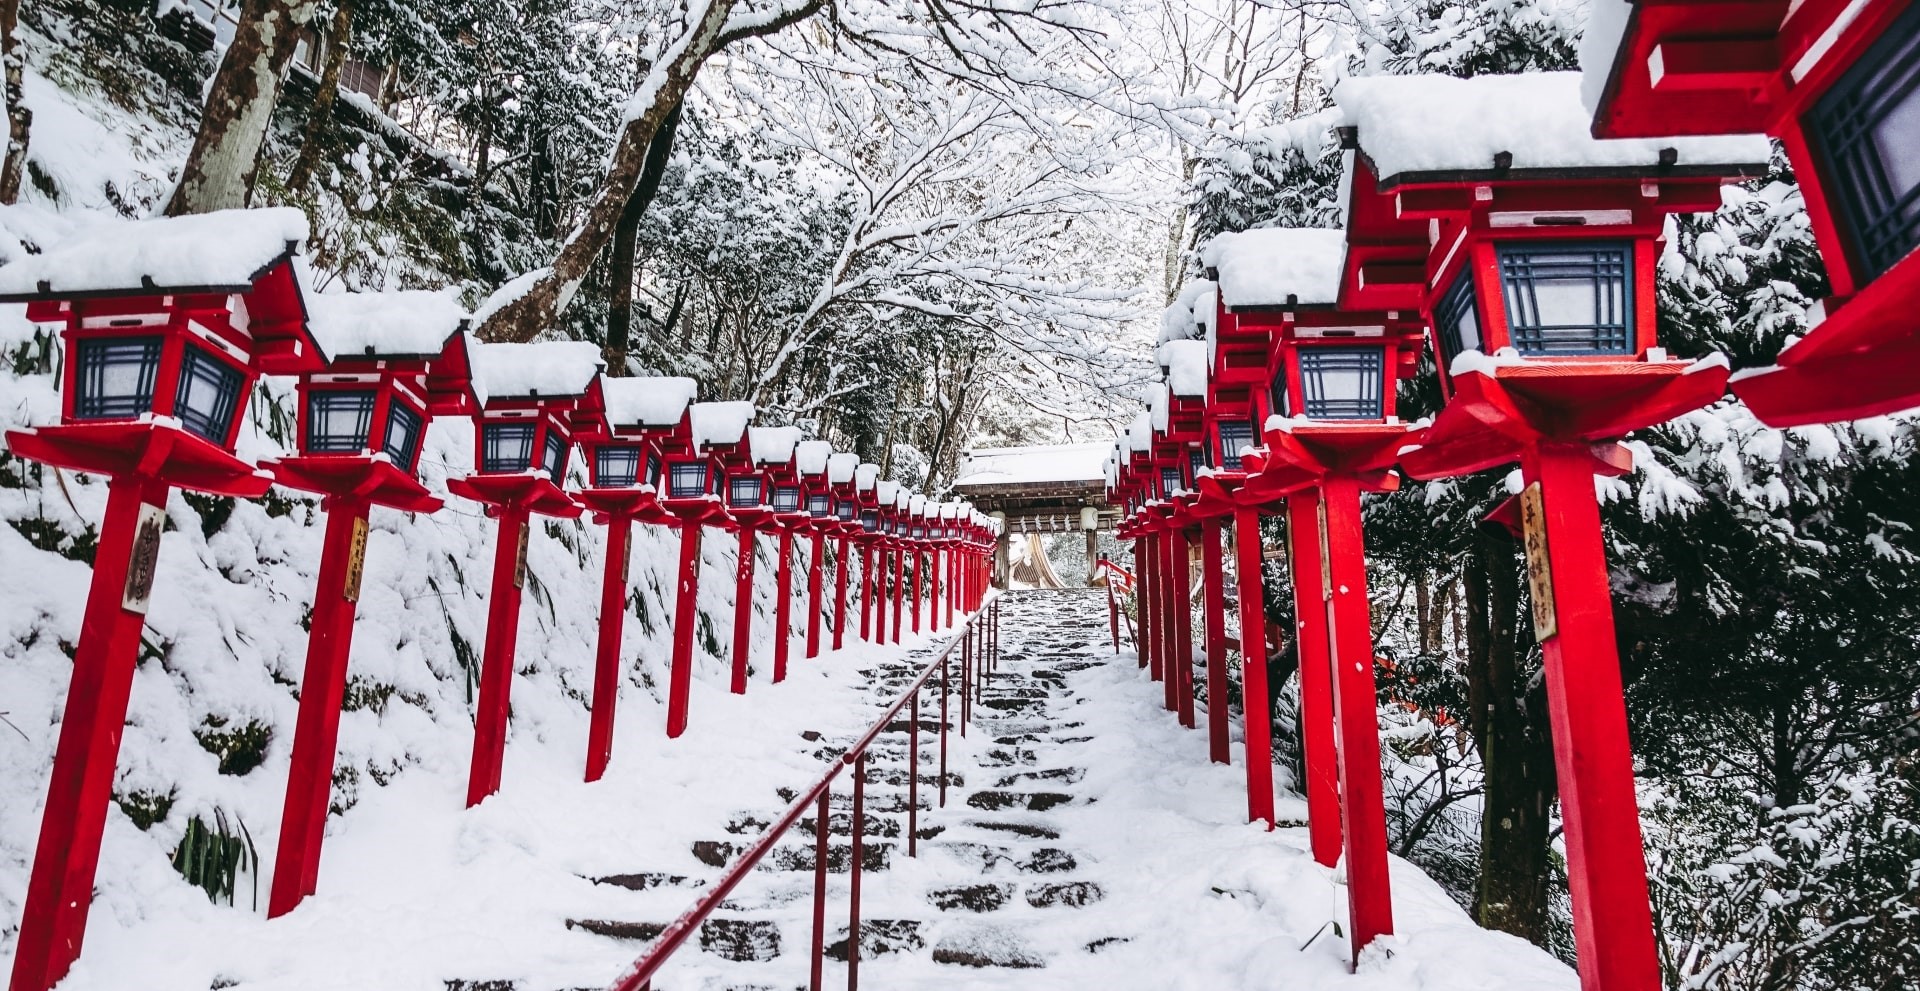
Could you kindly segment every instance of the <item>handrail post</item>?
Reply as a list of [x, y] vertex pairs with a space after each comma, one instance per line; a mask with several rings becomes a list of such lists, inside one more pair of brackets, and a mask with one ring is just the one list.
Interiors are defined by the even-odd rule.
[[915, 689], [911, 696], [909, 728], [908, 782], [909, 786], [908, 837], [908, 856], [917, 858], [917, 799], [919, 710], [919, 690]]
[[856, 991], [858, 984], [858, 971], [860, 944], [860, 916], [863, 862], [864, 792], [867, 754], [863, 749], [857, 756], [854, 765], [853, 802], [850, 860], [851, 879], [848, 960], [848, 991]]
[[946, 803], [949, 706], [949, 652], [941, 656], [941, 678], [939, 764], [939, 806], [944, 809]]
[[819, 795], [816, 816], [816, 858], [813, 912], [813, 929], [809, 991], [821, 991], [824, 960], [828, 867], [830, 856], [830, 836], [828, 792], [824, 791]]
[[965, 739], [970, 718], [971, 700], [973, 639], [977, 629], [976, 618], [969, 620], [966, 633], [962, 640], [962, 647], [960, 697], [960, 735]]

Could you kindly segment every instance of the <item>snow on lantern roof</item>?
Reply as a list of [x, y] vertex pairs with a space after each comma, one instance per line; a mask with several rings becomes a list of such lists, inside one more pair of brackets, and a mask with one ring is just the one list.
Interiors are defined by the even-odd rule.
[[529, 397], [562, 398], [583, 396], [588, 392], [603, 367], [599, 346], [583, 341], [550, 341], [533, 343], [489, 343], [476, 345], [472, 353], [475, 381], [491, 399]]
[[1219, 293], [1229, 310], [1297, 305], [1331, 305], [1337, 301], [1346, 250], [1345, 232], [1338, 229], [1291, 228], [1261, 228], [1252, 230], [1218, 234], [1201, 249], [1202, 264], [1217, 275]]
[[921, 516], [925, 514], [927, 503], [926, 496], [916, 493], [911, 496], [909, 504], [909, 512], [917, 516]]
[[1620, 48], [1633, 12], [1632, 0], [1589, 0], [1589, 12], [1579, 52], [1582, 104], [1590, 115], [1596, 113], [1618, 57]]
[[902, 512], [909, 512], [913, 495], [911, 490], [902, 485], [895, 496], [894, 503], [896, 510]]
[[856, 472], [860, 464], [857, 453], [849, 452], [841, 452], [830, 455], [827, 462], [828, 483], [834, 485], [843, 485], [854, 481]]
[[877, 484], [880, 468], [877, 464], [863, 462], [858, 464], [855, 473], [856, 489], [862, 492], [875, 489]]
[[698, 391], [697, 382], [691, 378], [659, 376], [644, 377], [608, 378], [603, 381], [608, 420], [614, 427], [667, 428], [677, 426], [685, 416]]
[[469, 315], [448, 291], [406, 291], [309, 294], [305, 296], [310, 332], [329, 362], [346, 357], [430, 357], [442, 354], [448, 341], [466, 327]]
[[1150, 384], [1149, 412], [1151, 416], [1151, 430], [1159, 432], [1167, 431], [1170, 421], [1170, 397], [1167, 384], [1162, 382]]
[[1089, 443], [1031, 446], [973, 450], [965, 452], [955, 486], [1091, 482], [1100, 479], [1099, 459], [1112, 449], [1107, 443]]
[[690, 407], [693, 447], [702, 451], [714, 445], [731, 445], [741, 443], [745, 438], [746, 429], [756, 413], [754, 404], [744, 401], [694, 403]]
[[801, 428], [794, 426], [753, 426], [748, 428], [749, 447], [752, 460], [756, 465], [785, 465], [795, 460], [795, 452], [802, 436]]
[[878, 481], [876, 488], [876, 498], [881, 506], [890, 506], [896, 502], [900, 487], [899, 483], [892, 481]]
[[1763, 167], [1771, 155], [1767, 137], [1751, 135], [1602, 140], [1590, 136], [1591, 115], [1581, 101], [1581, 73], [1545, 72], [1459, 78], [1432, 74], [1352, 77], [1339, 81], [1332, 94], [1346, 124], [1357, 128], [1362, 153], [1370, 159], [1383, 189], [1408, 181], [1460, 181], [1528, 171], [1684, 174], [1705, 170], [1704, 174], [1727, 175], [1729, 166]]
[[1174, 397], [1204, 399], [1207, 391], [1210, 367], [1206, 343], [1199, 340], [1169, 341], [1161, 346], [1169, 370], [1167, 384]]
[[72, 297], [167, 291], [241, 292], [250, 289], [257, 278], [289, 258], [310, 233], [304, 212], [294, 208], [227, 210], [195, 215], [93, 224], [38, 255], [22, 257], [0, 269], [0, 299], [39, 296]]
[[1132, 452], [1144, 452], [1152, 450], [1152, 423], [1149, 413], [1143, 411], [1131, 422], [1126, 432], [1127, 448]]
[[1193, 280], [1184, 284], [1173, 303], [1163, 311], [1158, 341], [1162, 343], [1200, 337], [1212, 320], [1214, 312], [1214, 283], [1208, 280]]
[[833, 454], [830, 442], [817, 440], [799, 442], [795, 447], [794, 460], [797, 471], [806, 476], [816, 476], [828, 473]]

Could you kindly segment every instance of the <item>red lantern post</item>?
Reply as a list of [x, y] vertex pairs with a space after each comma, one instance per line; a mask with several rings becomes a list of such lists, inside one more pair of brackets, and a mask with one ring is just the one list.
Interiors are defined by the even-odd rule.
[[879, 586], [876, 580], [876, 561], [880, 531], [879, 466], [860, 462], [855, 471], [856, 505], [859, 527], [853, 536], [861, 551], [861, 609], [860, 638], [868, 643], [877, 642], [876, 620], [878, 606], [875, 593]]
[[301, 454], [264, 463], [280, 485], [321, 494], [328, 520], [309, 631], [309, 640], [268, 912], [270, 918], [285, 914], [315, 890], [334, 769], [339, 718], [361, 581], [371, 507], [377, 505], [409, 512], [436, 512], [443, 503], [416, 480], [416, 465], [431, 415], [473, 415], [477, 410], [464, 331], [467, 313], [441, 293], [407, 292], [308, 296], [309, 326], [327, 361], [324, 371], [305, 373], [299, 383], [297, 428]]
[[703, 529], [708, 525], [724, 525], [728, 516], [720, 493], [724, 469], [720, 458], [697, 440], [694, 409], [702, 404], [688, 403], [671, 423], [652, 424], [647, 432], [662, 453], [665, 491], [658, 505], [681, 530], [669, 681], [667, 730], [670, 739], [682, 735], [688, 725], [694, 641], [698, 623], [698, 597]]
[[[1604, 0], [1594, 4], [1582, 55], [1586, 72], [1583, 89], [1596, 138], [1641, 138], [1764, 132], [1782, 141], [1804, 200], [1834, 294], [1814, 307], [1805, 336], [1779, 354], [1778, 366], [1736, 374], [1732, 388], [1764, 422], [1782, 427], [1856, 419], [1920, 406], [1920, 226], [1913, 222], [1910, 204], [1920, 192], [1920, 176], [1909, 165], [1920, 142], [1920, 85], [1906, 68], [1920, 61], [1920, 8], [1905, 0], [1821, 0], [1792, 4], [1769, 0], [1733, 0], [1707, 5], [1666, 0]], [[1765, 148], [1756, 145], [1739, 160], [1765, 161]]]
[[575, 424], [587, 453], [590, 485], [575, 497], [608, 529], [597, 642], [595, 677], [584, 780], [600, 780], [610, 759], [622, 668], [621, 648], [629, 585], [630, 541], [633, 523], [663, 524], [672, 519], [658, 505], [664, 467], [662, 443], [684, 419], [698, 388], [693, 379], [675, 377], [603, 378], [604, 415], [590, 410], [576, 410]]
[[847, 623], [849, 580], [853, 565], [851, 540], [861, 532], [859, 516], [859, 498], [856, 481], [859, 466], [858, 455], [849, 452], [835, 454], [829, 457], [827, 479], [833, 494], [833, 535], [836, 539], [835, 595], [833, 635], [833, 650], [843, 649]]
[[486, 396], [476, 418], [476, 473], [447, 481], [451, 493], [484, 504], [488, 515], [499, 521], [480, 683], [467, 802], [471, 808], [499, 789], [505, 747], [531, 516], [577, 518], [583, 510], [563, 489], [573, 442], [573, 415], [577, 407], [600, 408], [599, 348], [583, 342], [553, 342], [539, 344], [486, 344], [472, 349], [477, 381]]
[[1419, 306], [1430, 313], [1449, 400], [1422, 441], [1399, 462], [1415, 478], [1445, 477], [1519, 462], [1524, 488], [1515, 505], [1525, 525], [1537, 638], [1542, 644], [1563, 810], [1573, 913], [1583, 986], [1611, 991], [1660, 987], [1594, 476], [1629, 471], [1630, 459], [1615, 439], [1722, 397], [1727, 375], [1726, 360], [1671, 361], [1656, 340], [1654, 269], [1666, 215], [1717, 209], [1723, 180], [1762, 173], [1765, 144], [1741, 140], [1596, 141], [1588, 137], [1576, 78], [1567, 73], [1457, 79], [1415, 76], [1343, 81], [1334, 94], [1352, 127], [1343, 138], [1353, 151], [1342, 301], [1380, 311]]
[[153, 584], [168, 494], [172, 487], [249, 499], [266, 491], [272, 479], [234, 455], [244, 405], [259, 374], [298, 374], [319, 368], [322, 358], [306, 327], [302, 293], [291, 258], [309, 231], [297, 209], [238, 211], [112, 225], [0, 268], [0, 302], [26, 303], [31, 321], [61, 325], [64, 351], [61, 424], [7, 432], [7, 445], [14, 456], [110, 478], [93, 570], [15, 953], [11, 991], [45, 991], [63, 978], [80, 952], [139, 644]]
[[820, 653], [822, 626], [825, 613], [824, 586], [824, 566], [827, 536], [838, 529], [834, 516], [834, 499], [829, 470], [833, 453], [829, 442], [815, 440], [796, 445], [794, 463], [803, 502], [802, 513], [794, 529], [809, 536], [808, 560], [806, 657], [812, 659]]

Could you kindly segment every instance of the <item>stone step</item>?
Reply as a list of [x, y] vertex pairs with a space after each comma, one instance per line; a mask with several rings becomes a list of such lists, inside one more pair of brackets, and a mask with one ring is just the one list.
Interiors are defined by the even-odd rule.
[[1037, 969], [1046, 966], [1046, 960], [1027, 943], [1017, 930], [1007, 926], [970, 925], [944, 935], [935, 946], [932, 957], [938, 963], [979, 968]]
[[[815, 869], [815, 847], [812, 843], [775, 846], [761, 862], [760, 869], [780, 871], [811, 871]], [[694, 842], [691, 846], [694, 857], [711, 867], [723, 868], [732, 862], [749, 844], [722, 841], [705, 840]], [[861, 861], [865, 872], [885, 871], [890, 868], [894, 843], [882, 839], [863, 843]], [[828, 873], [846, 873], [851, 863], [851, 843], [834, 843], [828, 847]]]
[[1022, 772], [1001, 777], [996, 783], [996, 788], [1011, 788], [1021, 784], [1045, 781], [1058, 782], [1064, 785], [1076, 784], [1085, 778], [1085, 768], [1071, 767], [1062, 767], [1036, 771]]
[[[925, 928], [927, 924], [923, 920], [907, 919], [866, 919], [861, 922], [860, 953], [863, 960], [894, 954], [918, 952], [926, 948]], [[848, 930], [843, 926], [837, 932], [836, 939], [828, 943], [824, 951], [826, 957], [840, 961], [848, 960]]]
[[1061, 792], [1025, 792], [997, 790], [975, 792], [967, 797], [967, 806], [987, 811], [998, 811], [1008, 809], [1021, 809], [1037, 812], [1042, 812], [1073, 802], [1074, 796]]
[[669, 874], [662, 872], [641, 872], [635, 873], [609, 875], [590, 879], [596, 884], [609, 885], [635, 891], [643, 891], [666, 887], [686, 887], [690, 881], [686, 876]]
[[1063, 848], [1040, 847], [1025, 851], [983, 843], [963, 841], [942, 841], [928, 846], [970, 865], [981, 874], [989, 874], [1005, 866], [1022, 873], [1056, 873], [1074, 870], [1078, 865], [1076, 858]]

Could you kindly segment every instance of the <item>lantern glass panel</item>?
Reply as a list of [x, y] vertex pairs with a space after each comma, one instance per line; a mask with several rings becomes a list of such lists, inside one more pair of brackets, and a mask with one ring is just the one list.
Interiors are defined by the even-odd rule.
[[80, 341], [77, 348], [75, 417], [83, 420], [133, 418], [150, 411], [153, 405], [156, 379], [161, 357], [162, 338], [150, 337], [94, 338]]
[[376, 399], [374, 391], [314, 391], [309, 394], [304, 451], [311, 453], [356, 453], [367, 449]]
[[762, 482], [757, 476], [747, 475], [730, 478], [728, 489], [730, 507], [743, 508], [761, 505]]
[[185, 347], [175, 402], [175, 413], [187, 430], [217, 444], [224, 445], [237, 411], [243, 379], [241, 372], [195, 345]]
[[1202, 447], [1194, 447], [1189, 449], [1189, 476], [1197, 479], [1201, 471], [1208, 467], [1206, 460], [1206, 453]]
[[563, 480], [566, 472], [571, 445], [560, 437], [557, 431], [550, 426], [546, 432], [544, 449], [543, 466], [553, 481], [558, 484]]
[[535, 425], [531, 423], [496, 423], [483, 426], [483, 449], [481, 472], [491, 474], [504, 474], [528, 471], [532, 463]]
[[810, 493], [807, 500], [809, 514], [817, 518], [825, 518], [833, 515], [834, 508], [831, 496], [825, 493]]
[[659, 486], [662, 466], [659, 454], [649, 451], [647, 457], [644, 483], [657, 489]]
[[383, 448], [384, 453], [398, 466], [409, 471], [413, 469], [422, 441], [424, 417], [410, 406], [396, 400], [389, 400], [389, 414]]
[[641, 450], [637, 445], [623, 445], [603, 444], [594, 448], [594, 485], [605, 488], [623, 488], [635, 486], [640, 480]]
[[1564, 243], [1544, 242], [1500, 244], [1497, 250], [1513, 346], [1523, 355], [1631, 354], [1632, 350], [1631, 288], [1632, 244], [1626, 241]]
[[676, 462], [669, 466], [669, 494], [671, 498], [697, 498], [707, 494], [708, 465], [703, 462]]
[[1383, 415], [1385, 349], [1381, 347], [1312, 347], [1298, 351], [1304, 398], [1304, 412], [1307, 417], [1315, 419], [1380, 419]]
[[867, 532], [878, 532], [880, 528], [878, 513], [874, 510], [866, 510], [861, 512], [861, 525], [863, 530]]
[[1183, 487], [1183, 479], [1180, 467], [1167, 466], [1160, 469], [1160, 473], [1163, 492], [1163, 497], [1171, 497], [1175, 492]]
[[795, 486], [777, 486], [773, 489], [772, 498], [772, 507], [776, 512], [791, 513], [799, 511], [801, 507], [801, 496], [800, 489]]
[[1435, 309], [1435, 320], [1443, 361], [1449, 362], [1463, 352], [1483, 350], [1472, 280], [1469, 272], [1463, 271]]
[[1220, 466], [1231, 471], [1242, 470], [1241, 450], [1254, 445], [1254, 433], [1252, 421], [1224, 420], [1217, 425], [1220, 442]]
[[1866, 279], [1876, 278], [1920, 245], [1920, 132], [1920, 8], [1910, 8], [1896, 20], [1815, 106], [1808, 116], [1809, 133], [1828, 173], [1823, 188], [1839, 202], [1845, 227]]
[[835, 514], [837, 519], [850, 522], [854, 520], [856, 507], [850, 499], [842, 498], [837, 503], [835, 507]]

